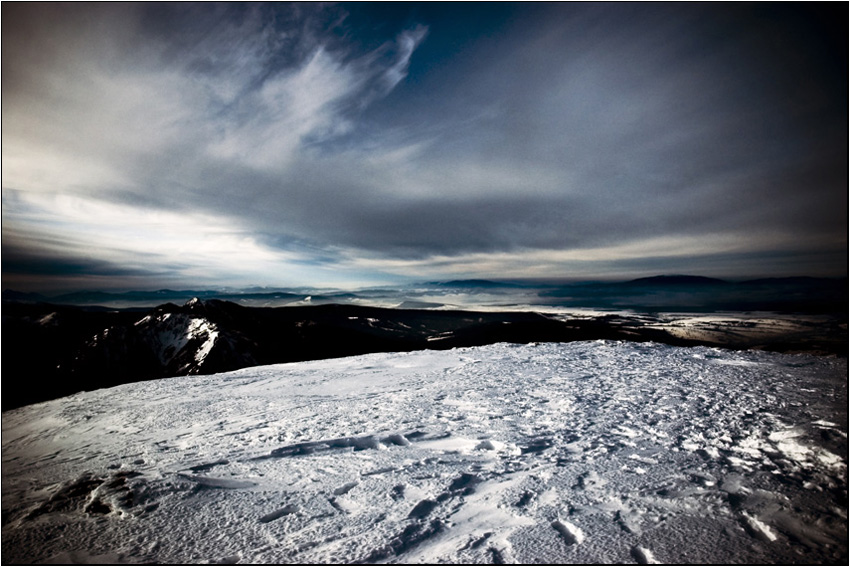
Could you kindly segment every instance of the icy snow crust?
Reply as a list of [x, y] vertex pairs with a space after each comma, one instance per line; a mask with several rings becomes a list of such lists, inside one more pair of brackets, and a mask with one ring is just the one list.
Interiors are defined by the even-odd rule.
[[7, 562], [86, 562], [511, 563], [839, 563], [847, 561], [847, 359], [600, 341], [522, 346], [503, 344], [453, 350], [374, 355], [252, 368], [224, 374], [175, 378], [118, 386], [12, 410], [2, 414], [3, 561]]

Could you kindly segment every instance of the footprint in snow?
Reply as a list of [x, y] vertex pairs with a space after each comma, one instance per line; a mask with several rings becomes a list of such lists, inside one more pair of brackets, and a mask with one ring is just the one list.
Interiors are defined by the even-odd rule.
[[468, 473], [462, 473], [461, 475], [453, 480], [449, 487], [449, 491], [452, 492], [462, 491], [466, 495], [470, 494], [475, 491], [475, 487], [483, 481], [479, 476]]
[[608, 482], [595, 471], [589, 471], [579, 476], [577, 482], [572, 488], [575, 488], [592, 491], [602, 489]]
[[526, 490], [515, 504], [516, 507], [520, 508], [524, 508], [528, 506], [536, 499], [536, 493]]
[[247, 481], [235, 479], [219, 478], [191, 475], [180, 474], [179, 476], [198, 483], [196, 489], [242, 489], [254, 487], [257, 483], [251, 481]]
[[634, 546], [631, 550], [631, 555], [640, 565], [655, 564], [659, 564], [659, 561], [657, 561], [650, 550], [641, 546]]
[[502, 551], [494, 547], [489, 547], [488, 551], [491, 557], [492, 563], [495, 565], [503, 565], [509, 563], [506, 559]]
[[390, 497], [395, 501], [401, 500], [405, 498], [405, 485], [399, 484], [393, 487], [390, 493]]
[[297, 512], [298, 510], [297, 506], [290, 504], [263, 516], [259, 520], [260, 523], [268, 523], [290, 514]]
[[564, 541], [568, 545], [576, 545], [580, 544], [584, 541], [585, 537], [584, 531], [567, 520], [554, 520], [551, 525]]
[[429, 515], [439, 504], [436, 500], [426, 499], [419, 502], [411, 511], [408, 516], [408, 518], [422, 519]]
[[625, 513], [621, 510], [617, 510], [614, 517], [615, 522], [617, 523], [624, 532], [631, 534], [639, 534], [641, 533], [639, 516], [633, 512], [627, 512]]
[[333, 491], [334, 495], [338, 496], [346, 494], [359, 484], [357, 483], [359, 482], [353, 481], [340, 486]]

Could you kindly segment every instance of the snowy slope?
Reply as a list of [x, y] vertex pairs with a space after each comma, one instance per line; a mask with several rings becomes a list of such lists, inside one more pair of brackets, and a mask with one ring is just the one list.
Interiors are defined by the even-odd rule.
[[256, 562], [667, 563], [819, 563], [847, 561], [847, 359], [600, 341], [520, 346], [504, 344], [454, 350], [385, 354], [251, 368], [224, 374], [175, 378], [119, 386], [16, 409], [2, 414], [2, 550], [4, 562]]

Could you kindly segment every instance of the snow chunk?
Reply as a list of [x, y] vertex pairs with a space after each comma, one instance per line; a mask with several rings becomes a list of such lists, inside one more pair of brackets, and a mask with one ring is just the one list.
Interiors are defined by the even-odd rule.
[[750, 515], [745, 510], [742, 514], [749, 528], [757, 534], [768, 541], [774, 541], [778, 538], [770, 527], [770, 526], [755, 517]]

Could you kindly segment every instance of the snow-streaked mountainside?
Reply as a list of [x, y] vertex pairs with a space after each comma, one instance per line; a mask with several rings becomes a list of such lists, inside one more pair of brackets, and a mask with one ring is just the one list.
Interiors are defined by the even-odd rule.
[[2, 550], [4, 562], [326, 563], [373, 562], [406, 563], [847, 563], [847, 359], [839, 358], [606, 341], [494, 346], [381, 354], [260, 367], [207, 376], [191, 376], [122, 385], [19, 408], [2, 413]]
[[[199, 316], [192, 311], [195, 307], [204, 305], [198, 300], [192, 300], [185, 305], [189, 312], [171, 312], [160, 310], [145, 316], [133, 325], [135, 333], [154, 355], [162, 372], [168, 375], [182, 375], [203, 373], [209, 369], [210, 362], [226, 358], [232, 364], [239, 366], [255, 365], [257, 363], [246, 347], [249, 341], [239, 336], [239, 332], [220, 329], [216, 323], [203, 316]], [[110, 328], [103, 332], [108, 334]]]
[[39, 375], [39, 381], [7, 380], [3, 383], [2, 409], [6, 410], [87, 390], [113, 386], [135, 381], [192, 374], [210, 374], [254, 366], [375, 353], [465, 347], [496, 343], [565, 342], [602, 339], [658, 342], [678, 346], [706, 346], [847, 355], [847, 314], [794, 314], [739, 312], [689, 313], [647, 313], [596, 310], [522, 311], [460, 311], [421, 309], [391, 309], [349, 305], [328, 305], [270, 308], [253, 308], [218, 300], [192, 299], [184, 305], [164, 304], [150, 310], [105, 311], [47, 304], [3, 304], [3, 371], [6, 376]]

